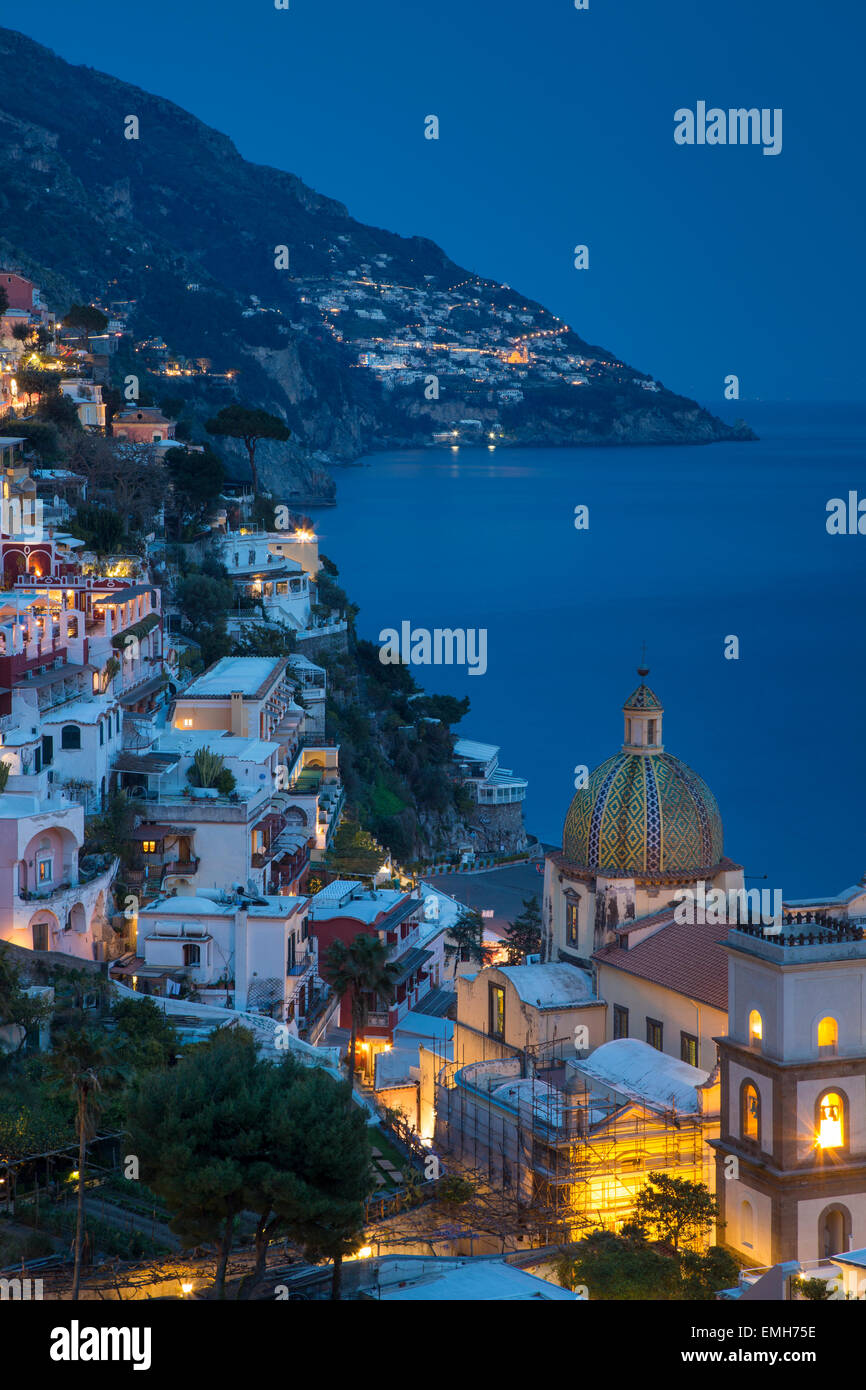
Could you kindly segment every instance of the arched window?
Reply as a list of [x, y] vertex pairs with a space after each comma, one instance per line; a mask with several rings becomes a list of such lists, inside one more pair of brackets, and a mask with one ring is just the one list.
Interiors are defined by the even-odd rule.
[[816, 1144], [821, 1149], [835, 1149], [843, 1146], [845, 1142], [845, 1103], [843, 1097], [835, 1091], [827, 1091], [818, 1101], [816, 1127], [817, 1133]]
[[81, 735], [80, 728], [75, 725], [68, 725], [63, 727], [61, 738], [61, 747], [64, 749], [81, 749]]
[[836, 1054], [838, 1046], [838, 1024], [835, 1018], [828, 1016], [821, 1019], [818, 1024], [817, 1036], [819, 1056], [832, 1056]]
[[753, 1208], [749, 1200], [743, 1200], [740, 1209], [740, 1244], [745, 1247], [752, 1248], [753, 1244], [754, 1220]]
[[756, 1010], [752, 1010], [749, 1015], [748, 1023], [749, 1039], [749, 1044], [760, 1049], [761, 1047], [763, 1035], [763, 1022], [760, 1013]]
[[827, 1208], [821, 1213], [818, 1223], [818, 1248], [819, 1258], [826, 1258], [843, 1253], [850, 1248], [852, 1225], [851, 1214], [845, 1206], [834, 1205]]
[[656, 721], [652, 719], [648, 721], [647, 744], [652, 747], [655, 743], [655, 737]]
[[741, 1089], [741, 1134], [743, 1138], [757, 1143], [760, 1139], [760, 1105], [758, 1092], [754, 1084], [750, 1081], [745, 1081]]
[[99, 722], [99, 742], [100, 746], [104, 746], [104, 724], [101, 719]]

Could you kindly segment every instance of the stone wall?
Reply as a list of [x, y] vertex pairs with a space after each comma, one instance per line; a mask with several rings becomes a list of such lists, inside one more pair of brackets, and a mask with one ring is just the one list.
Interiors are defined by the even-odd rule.
[[498, 806], [478, 805], [469, 820], [469, 827], [475, 832], [472, 843], [476, 853], [516, 853], [526, 849], [528, 841], [523, 819], [523, 803], [515, 802]]
[[342, 654], [348, 650], [348, 631], [344, 629], [338, 632], [321, 635], [313, 634], [307, 637], [298, 636], [296, 642], [296, 651], [315, 663], [319, 655], [327, 655]]

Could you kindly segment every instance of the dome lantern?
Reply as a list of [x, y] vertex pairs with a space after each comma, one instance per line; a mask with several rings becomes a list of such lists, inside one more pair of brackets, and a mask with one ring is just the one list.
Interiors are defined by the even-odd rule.
[[645, 683], [645, 678], [650, 672], [644, 660], [637, 670], [641, 683], [626, 700], [623, 707], [624, 719], [624, 735], [623, 752], [663, 752], [662, 727], [663, 707], [657, 696]]

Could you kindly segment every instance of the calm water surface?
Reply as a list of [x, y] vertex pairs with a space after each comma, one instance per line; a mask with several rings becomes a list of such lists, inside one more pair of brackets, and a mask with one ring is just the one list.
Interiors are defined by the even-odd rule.
[[[421, 450], [372, 455], [361, 466], [337, 471], [338, 506], [316, 513], [324, 552], [334, 559], [351, 598], [360, 605], [359, 632], [370, 640], [407, 618], [416, 627], [487, 628], [488, 673], [470, 677], [465, 668], [413, 668], [423, 687], [472, 699], [460, 732], [501, 746], [500, 762], [530, 779], [525, 823], [541, 839], [557, 842], [573, 791], [574, 767], [599, 763], [623, 742], [621, 703], [634, 687], [641, 643], [646, 640], [653, 687], [664, 703], [664, 746], [694, 766], [719, 798], [728, 854], [793, 897], [839, 891], [866, 873], [866, 698], [866, 536], [828, 536], [826, 501], [854, 489], [866, 498], [866, 405], [740, 405], [737, 409], [761, 435], [761, 442], [704, 447], [558, 450]], [[740, 640], [739, 660], [724, 659], [724, 639], [734, 633]], [[574, 508], [589, 506], [589, 530], [574, 529]]]

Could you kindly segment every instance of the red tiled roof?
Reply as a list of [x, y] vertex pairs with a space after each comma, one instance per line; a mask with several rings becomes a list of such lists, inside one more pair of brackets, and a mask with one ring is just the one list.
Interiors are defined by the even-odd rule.
[[662, 908], [635, 920], [626, 921], [615, 928], [617, 935], [628, 935], [634, 932], [651, 927], [655, 927], [674, 921], [675, 905], [668, 904]]
[[595, 961], [683, 994], [689, 998], [725, 1012], [728, 1006], [728, 958], [721, 944], [726, 934], [726, 927], [717, 925], [683, 925], [673, 922], [627, 951], [617, 946], [606, 947], [594, 953]]

